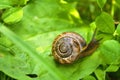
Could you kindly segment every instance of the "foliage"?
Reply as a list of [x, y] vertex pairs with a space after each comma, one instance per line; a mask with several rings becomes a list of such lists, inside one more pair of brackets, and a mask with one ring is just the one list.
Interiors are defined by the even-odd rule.
[[[120, 0], [0, 0], [0, 79], [1, 80], [7, 79], [8, 80], [14, 79], [21, 80], [89, 80], [110, 80], [115, 78], [120, 79], [119, 75], [120, 73], [120, 52], [120, 26], [119, 22], [120, 18], [119, 12], [120, 8]], [[63, 65], [55, 62], [53, 56], [51, 56], [51, 51], [52, 43], [55, 37], [59, 34], [63, 32], [68, 31], [76, 32], [82, 35], [85, 39], [88, 44], [92, 38], [93, 33], [96, 27], [97, 31], [95, 37], [97, 40], [101, 39], [100, 44], [97, 50], [91, 55], [80, 59], [73, 64]]]

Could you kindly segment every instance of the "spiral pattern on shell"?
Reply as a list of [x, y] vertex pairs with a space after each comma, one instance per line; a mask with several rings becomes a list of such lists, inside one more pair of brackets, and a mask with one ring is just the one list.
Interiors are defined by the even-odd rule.
[[61, 34], [56, 37], [53, 43], [52, 48], [52, 54], [57, 61], [63, 64], [67, 63], [71, 63], [78, 59], [80, 56], [81, 52], [85, 50], [87, 47], [86, 43], [83, 37], [80, 35], [74, 32], [65, 32]]

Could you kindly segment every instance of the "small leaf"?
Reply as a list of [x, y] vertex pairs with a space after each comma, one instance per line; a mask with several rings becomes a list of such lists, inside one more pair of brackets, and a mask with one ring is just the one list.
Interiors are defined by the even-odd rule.
[[120, 24], [118, 24], [116, 31], [120, 37]]
[[102, 12], [102, 14], [96, 18], [95, 22], [98, 29], [102, 32], [106, 33], [113, 34], [113, 33], [115, 29], [113, 18], [108, 14], [104, 12]]
[[4, 22], [8, 24], [13, 23], [15, 23], [21, 20], [23, 16], [23, 10], [20, 8], [10, 8], [10, 9], [6, 11], [2, 14], [2, 18]]
[[112, 63], [116, 63], [114, 62], [118, 61], [120, 54], [120, 48], [119, 50], [120, 46], [120, 45], [117, 41], [113, 40], [110, 40], [106, 41], [102, 44], [100, 49], [101, 53], [101, 56], [103, 60], [103, 63], [111, 64]]
[[95, 74], [97, 78], [97, 80], [105, 80], [105, 71], [104, 71], [100, 69], [96, 69], [95, 72]]
[[116, 72], [119, 68], [119, 66], [118, 65], [114, 65], [112, 64], [104, 71], [109, 72]]
[[98, 6], [101, 8], [103, 8], [107, 0], [97, 0]]

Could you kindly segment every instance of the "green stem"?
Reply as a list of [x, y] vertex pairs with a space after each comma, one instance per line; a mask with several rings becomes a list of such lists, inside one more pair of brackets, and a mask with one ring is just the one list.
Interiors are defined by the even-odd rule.
[[114, 17], [115, 5], [115, 0], [112, 0], [112, 4], [111, 13], [112, 17]]

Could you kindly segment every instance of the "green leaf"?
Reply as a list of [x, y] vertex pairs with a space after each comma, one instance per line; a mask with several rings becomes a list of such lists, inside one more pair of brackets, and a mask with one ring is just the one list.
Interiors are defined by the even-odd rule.
[[[98, 67], [101, 62], [101, 59], [99, 57], [99, 52], [97, 52], [95, 53], [91, 56], [83, 59], [83, 60], [72, 65], [68, 65], [64, 66], [66, 65], [55, 64], [53, 59], [50, 59], [49, 61], [49, 57], [43, 54], [44, 57], [48, 59], [50, 64], [52, 64], [52, 66], [57, 66], [57, 67], [61, 72], [62, 74], [66, 74], [65, 76], [71, 80], [74, 78], [75, 79], [79, 79], [80, 77], [80, 79], [90, 74]], [[25, 50], [26, 52], [27, 48], [26, 50], [27, 46], [25, 44], [24, 42], [24, 46], [23, 48], [23, 43], [21, 43], [22, 42], [17, 38], [16, 37], [16, 36], [12, 34], [13, 35], [11, 35], [10, 31], [8, 35], [8, 32], [5, 27], [2, 27], [1, 25], [0, 31], [6, 35], [6, 36], [9, 35], [9, 38], [13, 40], [13, 42], [17, 43], [15, 44], [19, 46], [21, 45], [23, 50]], [[44, 69], [42, 62], [38, 65], [41, 65], [40, 69], [42, 66], [43, 71], [47, 70], [46, 69], [45, 67]], [[45, 78], [49, 79], [47, 78], [49, 78], [48, 75], [42, 74], [46, 76]], [[47, 61], [46, 63], [44, 59], [43, 62], [47, 64]], [[40, 39], [36, 39], [38, 40], [41, 42], [40, 40], [43, 40], [41, 39], [39, 40]], [[54, 73], [58, 75], [56, 72], [57, 72], [57, 71]], [[40, 77], [39, 79], [40, 79], [44, 77]], [[43, 36], [44, 40], [47, 40], [44, 38]], [[29, 49], [27, 50], [31, 50], [33, 49]], [[35, 52], [34, 55], [36, 54]], [[42, 38], [41, 36], [40, 38]], [[39, 59], [41, 59], [40, 57]], [[89, 66], [88, 64], [89, 62]], [[67, 66], [67, 70], [66, 68]], [[53, 70], [52, 68], [51, 70]], [[20, 44], [19, 42], [20, 41]], [[54, 69], [55, 71], [55, 68]]]
[[[25, 71], [26, 71], [27, 68], [25, 62], [24, 62], [21, 60], [12, 58], [12, 56], [8, 56], [4, 55], [2, 56], [4, 57], [0, 58], [0, 65], [1, 63], [0, 67], [0, 71], [2, 71], [8, 75], [15, 78], [16, 79], [25, 80], [23, 79], [28, 80], [33, 80], [31, 78], [25, 75]], [[20, 67], [23, 66], [24, 66], [24, 68]], [[9, 54], [11, 53], [6, 53]], [[12, 63], [12, 64], [11, 65], [11, 63]], [[26, 69], [25, 68], [26, 66]]]
[[98, 69], [95, 70], [95, 74], [97, 78], [97, 80], [105, 80], [105, 73], [106, 75], [105, 71], [102, 70], [98, 68]]
[[101, 8], [103, 8], [107, 0], [97, 0], [98, 6]]
[[[102, 59], [100, 55], [99, 49], [91, 55], [87, 57], [80, 59], [76, 62], [74, 64], [66, 65], [62, 65], [54, 61], [53, 56], [49, 56], [51, 55], [51, 49], [52, 43], [55, 37], [60, 33], [68, 31], [77, 32], [82, 35], [85, 39], [87, 43], [91, 40], [92, 33], [92, 29], [87, 26], [89, 25], [85, 26], [80, 24], [80, 18], [77, 16], [79, 15], [76, 9], [76, 2], [74, 3], [62, 3], [58, 0], [31, 0], [28, 4], [23, 7], [24, 14], [22, 19], [19, 23], [15, 23], [11, 25], [3, 25], [0, 27], [0, 31], [7, 37], [13, 42], [12, 46], [9, 48], [13, 47], [14, 44], [17, 45], [16, 48], [18, 47], [18, 49], [13, 49], [15, 48], [11, 49], [15, 52], [15, 57], [9, 57], [13, 59], [8, 59], [12, 61], [4, 62], [8, 60], [7, 58], [8, 56], [7, 54], [5, 58], [4, 56], [5, 60], [0, 63], [7, 66], [4, 68], [3, 65], [1, 69], [1, 70], [10, 76], [17, 79], [20, 78], [21, 77], [27, 77], [24, 75], [29, 74], [35, 74], [38, 76], [34, 79], [37, 80], [57, 80], [55, 79], [65, 80], [64, 77], [70, 80], [78, 80], [90, 75], [90, 74], [94, 72], [97, 67], [101, 64], [101, 59]], [[16, 70], [15, 63], [17, 66], [19, 63], [19, 67], [23, 69], [21, 69]], [[13, 66], [15, 67], [15, 72], [11, 67]], [[11, 34], [11, 29], [15, 33]], [[18, 38], [18, 36], [14, 35], [15, 34], [17, 34], [21, 38]], [[12, 62], [14, 62], [14, 64], [8, 65]], [[2, 42], [6, 39], [4, 39], [0, 41]], [[7, 70], [4, 69], [8, 66]], [[16, 62], [14, 61], [18, 61], [17, 65]], [[73, 19], [73, 15], [74, 17], [76, 19]], [[21, 66], [20, 62], [21, 63], [23, 63]], [[106, 37], [107, 35], [103, 36]], [[20, 77], [19, 77], [19, 73], [20, 75]], [[36, 50], [35, 52], [33, 51]]]
[[15, 78], [16, 79], [23, 79], [32, 80], [27, 76], [24, 74], [29, 71], [26, 71], [31, 69], [27, 69], [29, 68], [27, 66], [29, 65], [25, 63], [27, 62], [23, 61], [24, 60], [23, 57], [21, 59], [14, 56], [16, 55], [12, 52], [13, 51], [8, 48], [2, 45], [0, 45], [0, 65], [1, 63], [0, 67], [0, 71], [2, 71], [6, 74], [10, 76]]
[[20, 8], [11, 8], [7, 10], [2, 14], [2, 18], [5, 23], [9, 24], [18, 22], [22, 19], [23, 15], [23, 10]]
[[120, 36], [120, 24], [118, 24], [116, 31], [119, 36]]
[[115, 64], [117, 60], [118, 62], [120, 54], [120, 48], [119, 50], [120, 45], [117, 41], [113, 40], [108, 40], [106, 41], [102, 44], [100, 48], [101, 54], [102, 60], [103, 58], [103, 63], [111, 64], [111, 63]]
[[112, 18], [108, 13], [102, 12], [101, 15], [96, 18], [95, 22], [98, 29], [102, 32], [106, 33], [113, 34], [115, 30], [114, 22]]
[[[1, 24], [0, 27], [1, 25], [0, 30], [1, 34], [2, 33], [10, 39], [18, 46], [25, 51], [29, 53], [29, 55], [35, 59], [35, 60], [43, 65], [44, 65], [45, 68], [49, 71], [50, 71], [50, 72], [54, 77], [55, 78], [59, 80], [63, 79], [66, 80], [66, 79], [65, 75], [63, 78], [63, 76], [55, 66], [51, 65], [51, 63], [49, 62], [50, 61], [45, 59], [41, 56], [37, 54], [39, 53], [35, 53], [37, 52], [33, 50], [32, 47], [31, 47], [26, 43], [23, 41], [16, 35], [11, 31], [5, 27], [5, 26]], [[54, 70], [57, 72], [52, 71]]]
[[[52, 2], [48, 0], [33, 0], [32, 2], [23, 8], [24, 12], [24, 15], [22, 21], [13, 25], [10, 25], [11, 29], [17, 34], [20, 36], [22, 36], [20, 40], [18, 37], [17, 39], [15, 35], [11, 35], [6, 27], [2, 27], [0, 28], [1, 30], [0, 31], [7, 36], [18, 46], [24, 51], [28, 53], [33, 59], [34, 60], [38, 59], [37, 62], [39, 62], [35, 64], [32, 69], [35, 74], [40, 75], [35, 79], [41, 80], [39, 79], [46, 80], [53, 80], [53, 78], [59, 80], [57, 79], [65, 80], [64, 77], [68, 77], [66, 78], [71, 80], [75, 79], [76, 80], [81, 79], [86, 76], [90, 74], [98, 67], [101, 62], [101, 60], [99, 56], [99, 52], [97, 52], [92, 55], [82, 59], [75, 63], [70, 65], [63, 65], [56, 63], [55, 62], [52, 56], [48, 56], [51, 54], [51, 46], [54, 38], [59, 34], [65, 31], [72, 31], [80, 33], [85, 39], [88, 42], [91, 38], [91, 34], [92, 36], [91, 30], [88, 26], [78, 25], [76, 27], [76, 25], [71, 17], [69, 17], [71, 10], [70, 8], [68, 10], [68, 6], [69, 6], [73, 9], [76, 10], [75, 8], [75, 4], [74, 4], [70, 6], [69, 4], [64, 6], [63, 5], [59, 5], [60, 3], [55, 0], [52, 1]], [[27, 46], [25, 42], [23, 43], [21, 39], [22, 39], [29, 43], [32, 47]], [[37, 53], [32, 51], [31, 50], [35, 49], [39, 52]], [[66, 16], [67, 18], [62, 17], [61, 18], [59, 14]], [[60, 12], [66, 12], [67, 14], [62, 13]], [[63, 76], [61, 78], [61, 74], [62, 72]], [[34, 63], [31, 61], [32, 66]], [[88, 66], [89, 62], [91, 64]], [[17, 55], [16, 49], [15, 52]], [[43, 59], [44, 60], [39, 60], [39, 59]], [[26, 70], [24, 74], [27, 72]], [[32, 57], [37, 56], [34, 58]], [[34, 8], [34, 9], [31, 8], [35, 7]], [[28, 60], [30, 61], [32, 59]], [[77, 27], [80, 26], [82, 27]]]
[[[78, 77], [79, 75], [80, 79], [92, 73], [101, 63], [101, 58], [99, 56], [99, 51], [94, 53], [92, 53], [94, 54], [86, 59], [84, 59], [81, 63], [80, 62], [78, 67], [80, 68], [77, 70], [78, 72], [72, 74], [73, 76], [79, 74]], [[92, 62], [92, 63], [91, 64], [91, 62]], [[89, 64], [89, 65], [88, 66], [88, 64]]]
[[0, 0], [0, 9], [3, 9], [12, 7], [9, 2], [8, 0]]
[[116, 72], [119, 68], [119, 66], [117, 65], [112, 64], [104, 71], [109, 72]]
[[120, 42], [120, 25], [119, 23], [114, 34], [116, 40]]

